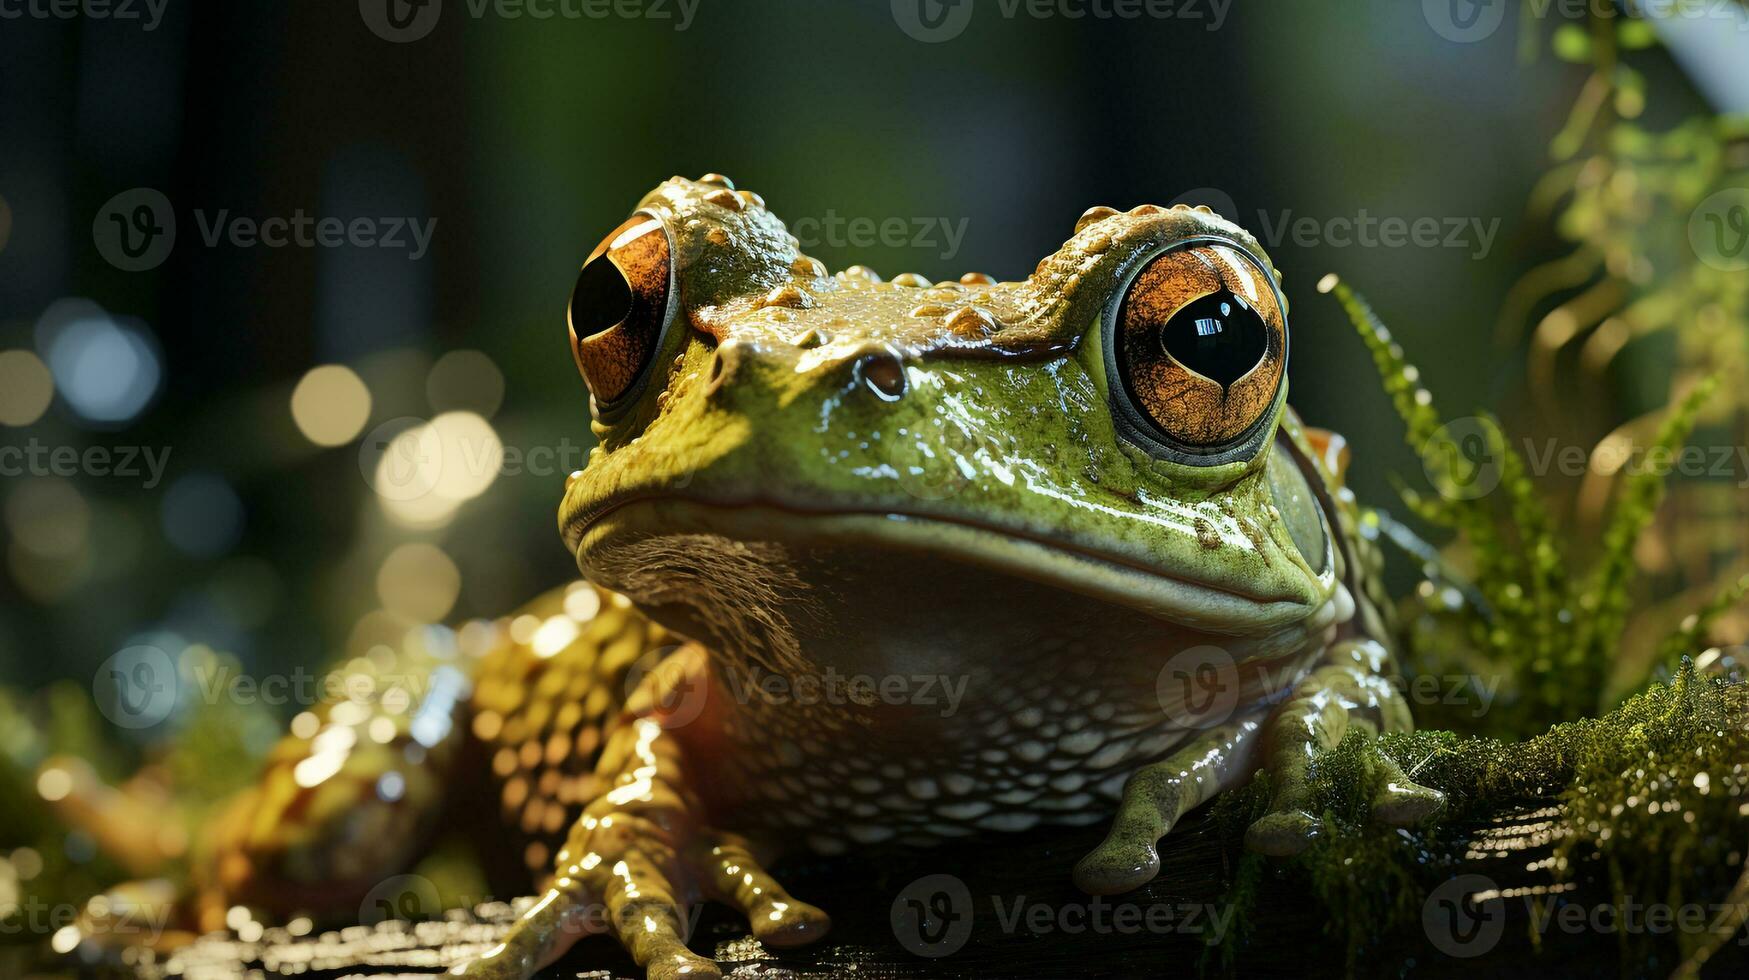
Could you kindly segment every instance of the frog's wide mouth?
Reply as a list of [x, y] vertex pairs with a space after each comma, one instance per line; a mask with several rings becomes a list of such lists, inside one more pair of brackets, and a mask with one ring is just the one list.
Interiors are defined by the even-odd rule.
[[1010, 529], [953, 517], [886, 511], [802, 509], [765, 500], [722, 502], [668, 492], [627, 496], [587, 510], [564, 522], [564, 534], [584, 575], [608, 587], [624, 589], [621, 556], [667, 540], [682, 548], [706, 535], [753, 548], [766, 543], [789, 549], [841, 549], [912, 554], [917, 562], [947, 562], [1016, 577], [1124, 607], [1173, 624], [1216, 633], [1253, 636], [1307, 623], [1322, 602], [1308, 602], [1304, 597], [1251, 594], [1174, 575], [1135, 563], [1133, 559]]

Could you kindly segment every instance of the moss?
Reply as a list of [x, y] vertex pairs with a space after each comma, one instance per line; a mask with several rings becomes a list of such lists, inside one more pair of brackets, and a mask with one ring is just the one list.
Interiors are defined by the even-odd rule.
[[[1702, 676], [1686, 661], [1671, 684], [1653, 686], [1599, 718], [1557, 724], [1539, 736], [1518, 742], [1439, 731], [1389, 734], [1373, 740], [1357, 731], [1315, 762], [1313, 778], [1328, 833], [1312, 849], [1278, 867], [1283, 887], [1309, 892], [1328, 913], [1328, 934], [1344, 946], [1349, 973], [1359, 972], [1362, 956], [1394, 931], [1419, 921], [1427, 891], [1463, 868], [1472, 829], [1493, 815], [1539, 801], [1564, 803], [1553, 829], [1557, 879], [1570, 878], [1583, 860], [1600, 859], [1608, 867], [1615, 905], [1622, 909], [1634, 902], [1721, 903], [1742, 863], [1740, 829], [1749, 806], [1749, 730], [1744, 724], [1749, 688]], [[1381, 774], [1372, 760], [1376, 746], [1420, 782], [1446, 793], [1450, 804], [1439, 820], [1411, 831], [1377, 826], [1368, 819], [1369, 805]], [[1221, 800], [1216, 817], [1232, 847], [1239, 849], [1244, 827], [1265, 810], [1268, 790], [1256, 783]], [[1240, 856], [1228, 897], [1239, 923], [1253, 919], [1262, 859]], [[1726, 922], [1710, 936], [1673, 934], [1680, 943], [1674, 954], [1687, 959], [1730, 936], [1737, 924]], [[1236, 935], [1204, 965], [1227, 972], [1242, 959], [1243, 935]], [[1625, 957], [1643, 962], [1663, 936], [1623, 934]]]
[[[1461, 436], [1443, 420], [1414, 368], [1363, 299], [1331, 276], [1320, 288], [1334, 292], [1362, 334], [1437, 494], [1404, 494], [1412, 511], [1457, 533], [1474, 581], [1458, 583], [1444, 558], [1423, 547], [1416, 555], [1441, 582], [1421, 590], [1422, 604], [1405, 637], [1410, 667], [1441, 675], [1489, 673], [1503, 696], [1480, 718], [1451, 716], [1469, 731], [1431, 729], [1373, 737], [1357, 731], [1313, 761], [1312, 778], [1327, 833], [1305, 853], [1274, 868], [1282, 887], [1308, 892], [1324, 906], [1330, 936], [1344, 945], [1349, 973], [1358, 972], [1367, 951], [1420, 917], [1427, 891], [1464, 867], [1473, 831], [1491, 818], [1525, 807], [1557, 802], [1553, 874], [1569, 880], [1585, 862], [1596, 861], [1606, 876], [1619, 915], [1632, 903], [1713, 904], [1733, 895], [1737, 904], [1706, 932], [1617, 934], [1624, 963], [1672, 959], [1692, 970], [1738, 929], [1749, 908], [1741, 835], [1749, 803], [1749, 688], [1699, 673], [1690, 657], [1702, 654], [1709, 625], [1749, 593], [1749, 575], [1726, 586], [1659, 648], [1675, 675], [1599, 715], [1596, 701], [1617, 658], [1635, 574], [1633, 547], [1663, 497], [1663, 475], [1651, 467], [1630, 475], [1618, 491], [1597, 556], [1587, 569], [1570, 556], [1526, 468], [1492, 418], [1478, 418]], [[1377, 827], [1369, 810], [1384, 773], [1376, 760], [1382, 751], [1419, 783], [1445, 792], [1449, 804], [1436, 822], [1409, 830]], [[1219, 801], [1216, 815], [1231, 847], [1239, 848], [1244, 829], [1268, 804], [1262, 780]], [[1657, 451], [1672, 451], [1684, 441], [1714, 385], [1700, 383], [1666, 417], [1656, 438]], [[1263, 866], [1248, 855], [1238, 859], [1229, 896], [1238, 923], [1253, 919]], [[1230, 972], [1242, 957], [1242, 933], [1204, 963]], [[1480, 440], [1481, 453], [1457, 451], [1459, 437]]]

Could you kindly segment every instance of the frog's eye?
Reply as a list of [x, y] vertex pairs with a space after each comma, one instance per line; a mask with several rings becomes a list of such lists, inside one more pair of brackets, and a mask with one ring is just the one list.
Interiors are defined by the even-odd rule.
[[1114, 400], [1145, 441], [1158, 445], [1164, 455], [1195, 463], [1226, 462], [1253, 451], [1280, 390], [1287, 357], [1287, 335], [1283, 302], [1273, 279], [1245, 249], [1222, 239], [1201, 238], [1181, 242], [1152, 258], [1133, 279], [1114, 315], [1107, 360], [1115, 370]]
[[597, 246], [583, 266], [570, 297], [568, 316], [572, 351], [580, 371], [594, 399], [597, 413], [632, 402], [661, 348], [663, 336], [672, 318], [671, 299], [674, 289], [670, 242], [661, 220], [641, 211], [627, 220]]

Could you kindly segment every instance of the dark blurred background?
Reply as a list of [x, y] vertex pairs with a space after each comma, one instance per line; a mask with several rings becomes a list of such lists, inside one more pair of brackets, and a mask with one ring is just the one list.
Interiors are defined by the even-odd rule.
[[[946, 278], [972, 269], [1017, 279], [1062, 242], [1087, 206], [1192, 200], [1230, 210], [1271, 247], [1293, 307], [1292, 399], [1306, 418], [1351, 437], [1362, 499], [1393, 500], [1388, 474], [1419, 471], [1356, 335], [1314, 284], [1332, 270], [1367, 292], [1453, 414], [1512, 403], [1523, 386], [1523, 357], [1493, 334], [1503, 295], [1523, 269], [1566, 248], [1525, 206], [1585, 76], [1568, 63], [1530, 56], [1513, 21], [1473, 41], [1452, 40], [1417, 2], [1185, 3], [1174, 18], [1036, 17], [984, 0], [933, 32], [885, 0], [655, 0], [569, 7], [611, 15], [535, 17], [547, 4], [392, 6], [414, 20], [397, 30], [378, 3], [134, 3], [132, 18], [22, 15], [0, 20], [0, 404], [0, 445], [35, 452], [40, 466], [0, 477], [0, 682], [30, 689], [59, 677], [87, 683], [104, 660], [130, 643], [221, 649], [262, 674], [359, 654], [409, 623], [498, 614], [572, 573], [553, 520], [564, 477], [590, 445], [586, 396], [564, 344], [563, 306], [579, 261], [652, 185], [672, 174], [724, 173], [763, 196], [824, 262]], [[437, 417], [439, 438], [494, 432], [515, 464], [450, 479], [413, 501], [372, 488], [379, 455], [406, 426]], [[1455, 244], [1399, 247], [1270, 233], [1267, 224], [1365, 216], [1460, 223]], [[205, 236], [214, 221], [302, 217], [369, 221], [376, 243], [268, 246]], [[1666, 59], [1650, 57], [1649, 126], [1705, 107]], [[133, 254], [168, 211], [175, 228], [167, 255]], [[108, 446], [112, 471], [135, 449], [134, 474], [95, 474], [87, 448]], [[923, 242], [866, 231], [891, 218], [930, 232]], [[71, 472], [54, 472], [58, 446], [81, 453]], [[1664, 386], [1647, 392], [1625, 415], [1663, 402]], [[431, 228], [423, 253], [403, 221]]]

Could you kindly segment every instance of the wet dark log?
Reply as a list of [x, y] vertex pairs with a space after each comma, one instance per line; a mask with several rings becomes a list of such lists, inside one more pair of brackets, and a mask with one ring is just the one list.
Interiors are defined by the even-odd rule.
[[[779, 872], [797, 895], [827, 908], [835, 917], [834, 932], [817, 947], [778, 953], [762, 949], [724, 909], [709, 906], [700, 919], [694, 949], [714, 949], [727, 977], [976, 978], [1081, 977], [1116, 978], [1196, 975], [1211, 942], [1233, 924], [1217, 920], [1230, 859], [1211, 821], [1193, 816], [1161, 849], [1166, 869], [1157, 881], [1131, 895], [1092, 900], [1069, 885], [1069, 869], [1103, 834], [1096, 828], [996, 835], [928, 852], [872, 851], [843, 859], [793, 862]], [[1633, 963], [1622, 972], [1615, 933], [1539, 923], [1534, 904], [1519, 893], [1542, 894], [1556, 886], [1545, 861], [1551, 854], [1546, 803], [1529, 802], [1474, 829], [1465, 873], [1481, 876], [1443, 889], [1424, 905], [1424, 921], [1378, 938], [1354, 967], [1360, 976], [1665, 976], [1674, 962]], [[209, 936], [167, 960], [131, 970], [94, 969], [92, 973], [160, 980], [231, 980], [256, 970], [317, 980], [354, 976], [429, 975], [496, 940], [512, 917], [512, 908], [500, 902], [424, 924], [393, 922], [296, 939], [272, 930], [258, 943]], [[1326, 934], [1329, 918], [1315, 901], [1283, 881], [1264, 881], [1250, 934], [1232, 970], [1240, 977], [1341, 976], [1345, 971], [1346, 939]], [[544, 979], [637, 977], [628, 959], [606, 938], [585, 938]], [[1583, 870], [1558, 894], [1560, 904], [1599, 908], [1610, 894], [1596, 870]], [[1708, 976], [1741, 976], [1749, 965], [1744, 945], [1733, 944], [1708, 966]], [[1455, 905], [1471, 887], [1492, 883], [1511, 897], [1474, 906]], [[1209, 963], [1206, 975], [1221, 976], [1219, 963]]]

